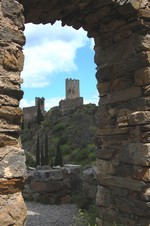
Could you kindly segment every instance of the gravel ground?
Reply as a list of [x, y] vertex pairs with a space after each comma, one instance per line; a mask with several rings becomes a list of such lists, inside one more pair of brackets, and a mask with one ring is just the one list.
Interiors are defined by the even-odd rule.
[[72, 222], [73, 218], [77, 212], [77, 206], [73, 204], [59, 205], [45, 205], [40, 203], [30, 202], [26, 202], [27, 210], [28, 208], [27, 215], [27, 219], [26, 226], [70, 226]]

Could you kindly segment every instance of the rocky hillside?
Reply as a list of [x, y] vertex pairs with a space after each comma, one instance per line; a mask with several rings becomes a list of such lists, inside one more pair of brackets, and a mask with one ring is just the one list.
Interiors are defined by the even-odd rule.
[[51, 161], [54, 162], [59, 142], [59, 144], [63, 158], [63, 163], [69, 163], [80, 164], [84, 166], [89, 164], [95, 161], [95, 151], [94, 138], [96, 129], [94, 121], [94, 116], [97, 111], [98, 107], [94, 104], [87, 104], [89, 105], [84, 105], [75, 108], [69, 111], [64, 114], [61, 113], [59, 107], [55, 107], [49, 110], [41, 124], [29, 123], [23, 126], [21, 137], [23, 147], [26, 152], [27, 158], [27, 164], [34, 165], [35, 158], [37, 146], [37, 137], [39, 133], [39, 143], [40, 149], [44, 149], [45, 145], [45, 138], [47, 132], [48, 141], [48, 145], [49, 165]]

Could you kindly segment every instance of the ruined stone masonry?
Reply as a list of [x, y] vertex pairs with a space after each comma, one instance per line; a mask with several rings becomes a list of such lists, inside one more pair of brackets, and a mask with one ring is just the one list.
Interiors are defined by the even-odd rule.
[[82, 181], [81, 165], [71, 165], [67, 164], [63, 166], [65, 167], [59, 167], [59, 166], [51, 168], [49, 166], [45, 166], [41, 167], [39, 165], [36, 169], [34, 168], [28, 168], [28, 170], [26, 182], [23, 191], [23, 197], [27, 200], [34, 200], [34, 201], [43, 203], [48, 204], [62, 204], [71, 203], [73, 198], [73, 195], [77, 193], [75, 192], [80, 189]]
[[26, 123], [31, 122], [35, 122], [37, 118], [38, 112], [38, 106], [40, 107], [42, 115], [45, 116], [46, 113], [45, 108], [45, 98], [41, 97], [43, 98], [36, 97], [35, 100], [35, 106], [27, 107], [23, 108], [23, 121]]
[[[95, 41], [95, 56], [94, 60], [97, 65], [97, 70], [96, 77], [98, 82], [97, 87], [100, 94], [99, 111], [97, 114], [97, 165], [98, 169], [97, 178], [99, 182], [96, 200], [99, 214], [97, 221], [98, 226], [111, 226], [115, 223], [120, 223], [127, 226], [150, 226], [150, 139], [149, 135], [150, 131], [150, 28], [150, 0], [73, 0], [17, 0], [0, 0], [0, 105], [0, 161], [0, 172], [1, 176], [0, 183], [0, 221], [3, 226], [8, 225], [12, 225], [19, 226], [24, 224], [26, 211], [21, 194], [21, 187], [23, 180], [25, 170], [24, 159], [24, 155], [19, 143], [20, 122], [22, 113], [19, 107], [19, 101], [22, 97], [20, 73], [23, 67], [23, 60], [22, 47], [25, 41], [23, 33], [25, 17], [25, 23], [32, 22], [36, 24], [42, 23], [44, 24], [49, 23], [54, 24], [56, 20], [62, 21], [62, 25], [68, 25], [78, 29], [81, 27], [87, 31], [88, 37], [93, 37]], [[85, 75], [85, 85], [88, 78]]]

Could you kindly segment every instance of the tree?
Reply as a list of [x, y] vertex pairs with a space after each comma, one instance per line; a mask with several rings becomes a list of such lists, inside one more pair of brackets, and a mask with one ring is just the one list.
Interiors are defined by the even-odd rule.
[[45, 165], [45, 158], [43, 149], [43, 145], [42, 143], [41, 152], [41, 166]]
[[60, 145], [61, 145], [61, 141], [59, 141], [57, 145], [57, 149], [55, 159], [55, 166], [59, 165], [60, 166], [62, 167], [63, 165], [63, 159], [61, 150]]
[[43, 115], [41, 111], [40, 102], [38, 100], [37, 107], [37, 122], [40, 126], [42, 119], [43, 121]]
[[36, 150], [36, 166], [39, 165], [40, 165], [40, 152], [39, 139], [39, 132], [37, 136]]
[[49, 165], [49, 159], [48, 146], [48, 135], [46, 131], [45, 136], [45, 165]]

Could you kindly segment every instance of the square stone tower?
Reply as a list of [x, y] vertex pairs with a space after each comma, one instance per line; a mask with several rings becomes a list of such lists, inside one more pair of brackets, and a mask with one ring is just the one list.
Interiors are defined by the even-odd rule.
[[59, 106], [62, 112], [62, 113], [67, 112], [67, 111], [76, 107], [78, 107], [82, 105], [83, 105], [83, 97], [80, 97], [80, 91], [79, 84], [79, 80], [75, 79], [70, 79], [72, 78], [68, 79], [69, 78], [65, 79], [66, 89], [66, 99], [59, 102]]
[[74, 79], [73, 79], [69, 78], [71, 79], [66, 79], [66, 100], [71, 99], [79, 98], [80, 96], [79, 81], [80, 80]]

